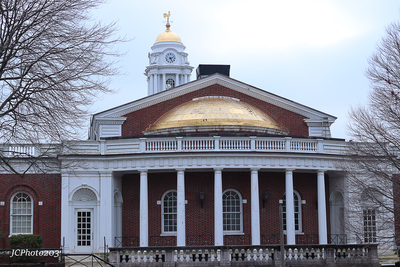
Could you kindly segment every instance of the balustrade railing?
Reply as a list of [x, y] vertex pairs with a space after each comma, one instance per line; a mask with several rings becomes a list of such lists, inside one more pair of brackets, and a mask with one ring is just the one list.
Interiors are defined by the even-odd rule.
[[281, 152], [304, 153], [317, 153], [342, 154], [346, 149], [346, 143], [342, 140], [335, 140], [313, 139], [285, 137], [255, 137], [257, 136], [243, 137], [213, 136], [215, 137], [174, 137], [152, 138], [114, 139], [107, 140], [91, 141], [68, 141], [61, 144], [48, 145], [44, 144], [31, 145], [17, 144], [12, 144], [0, 145], [0, 152], [3, 156], [10, 157], [21, 157], [50, 155], [54, 156], [58, 154], [105, 154], [148, 153], [186, 152], [205, 151], [242, 151]]
[[362, 245], [286, 245], [282, 256], [279, 245], [257, 246], [232, 246], [226, 245], [222, 247], [216, 247], [212, 246], [204, 247], [152, 247], [130, 248], [110, 248], [110, 262], [116, 266], [136, 266], [142, 264], [159, 266], [163, 263], [175, 265], [180, 263], [189, 266], [278, 266], [282, 263], [281, 258], [287, 264], [295, 265], [310, 266], [316, 265], [343, 266], [353, 266], [357, 267], [368, 266], [380, 266], [378, 256], [376, 244]]

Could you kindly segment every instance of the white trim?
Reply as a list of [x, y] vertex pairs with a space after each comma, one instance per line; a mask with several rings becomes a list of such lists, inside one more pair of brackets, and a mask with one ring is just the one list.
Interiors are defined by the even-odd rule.
[[[177, 190], [173, 189], [171, 190], [167, 190], [162, 196], [161, 213], [161, 234], [164, 235], [177, 235], [177, 231], [164, 231], [164, 199], [169, 193], [174, 192], [176, 193], [176, 198], [177, 196]], [[177, 214], [176, 215], [177, 217]]]
[[[34, 202], [33, 198], [30, 194], [25, 191], [18, 191], [12, 195], [10, 203], [10, 236], [14, 235], [25, 234], [33, 234], [33, 230], [34, 212]], [[31, 210], [30, 219], [30, 232], [20, 233], [15, 233], [12, 231], [13, 221], [13, 212], [14, 198], [15, 198], [17, 194], [26, 194], [30, 199]]]
[[[230, 188], [222, 192], [222, 208], [224, 209], [224, 196], [227, 192], [232, 191], [236, 193], [239, 197], [240, 211], [240, 230], [224, 230], [223, 228], [223, 234], [226, 235], [232, 234], [243, 233], [243, 206], [241, 193], [238, 190]], [[223, 210], [223, 216], [225, 213]]]
[[120, 117], [126, 114], [175, 98], [188, 93], [196, 91], [215, 84], [219, 84], [228, 88], [245, 94], [263, 101], [304, 116], [310, 119], [319, 119], [324, 117], [328, 117], [330, 122], [336, 120], [336, 117], [319, 111], [268, 92], [241, 82], [220, 74], [215, 74], [202, 79], [191, 82], [174, 88], [174, 90], [169, 90], [122, 105], [93, 115], [94, 120], [105, 117]]

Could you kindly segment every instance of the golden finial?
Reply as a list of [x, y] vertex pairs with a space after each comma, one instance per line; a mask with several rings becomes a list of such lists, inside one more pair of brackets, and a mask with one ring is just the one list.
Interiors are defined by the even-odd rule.
[[167, 12], [169, 13], [164, 13], [164, 18], [167, 18], [166, 29], [167, 27], [166, 32], [170, 32], [170, 24], [169, 19], [170, 15], [170, 11]]

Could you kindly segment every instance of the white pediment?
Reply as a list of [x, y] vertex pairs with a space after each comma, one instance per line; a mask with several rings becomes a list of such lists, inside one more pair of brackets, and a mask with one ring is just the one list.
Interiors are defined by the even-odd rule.
[[225, 76], [218, 74], [217, 74], [198, 80], [193, 81], [178, 87], [136, 100], [126, 104], [98, 113], [94, 115], [94, 118], [111, 117], [121, 117], [132, 112], [172, 99], [185, 94], [205, 88], [212, 85], [217, 84], [253, 97], [282, 108], [304, 116], [310, 119], [316, 119], [327, 118], [331, 121], [336, 120], [336, 117], [295, 102], [271, 93]]
[[[91, 127], [94, 127], [104, 120], [108, 120], [111, 118], [121, 118], [125, 115], [144, 108], [196, 91], [217, 84], [238, 92], [242, 93], [279, 107], [306, 117], [308, 119], [316, 122], [321, 121], [328, 121], [330, 126], [336, 119], [336, 117], [322, 112], [298, 103], [271, 93], [223, 75], [215, 74], [205, 78], [199, 79], [174, 88], [151, 95], [105, 111], [93, 115]], [[93, 132], [93, 128], [90, 131]]]

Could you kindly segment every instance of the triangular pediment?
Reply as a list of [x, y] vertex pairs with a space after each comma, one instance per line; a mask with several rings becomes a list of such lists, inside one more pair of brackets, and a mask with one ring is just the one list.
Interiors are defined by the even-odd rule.
[[287, 99], [247, 84], [219, 74], [217, 74], [198, 80], [190, 82], [181, 86], [165, 91], [146, 97], [139, 99], [117, 107], [95, 114], [93, 118], [116, 117], [121, 117], [128, 113], [160, 103], [194, 91], [202, 89], [215, 84], [218, 84], [225, 87], [256, 98], [266, 102], [304, 116], [311, 119], [319, 119], [323, 117], [327, 117], [331, 120], [335, 120], [336, 117]]
[[144, 109], [175, 98], [215, 85], [219, 85], [231, 90], [248, 96], [300, 115], [306, 118], [307, 123], [311, 123], [324, 121], [331, 125], [336, 119], [336, 117], [314, 109], [290, 100], [269, 92], [220, 74], [215, 74], [204, 78], [193, 81], [180, 86], [139, 99], [93, 115], [91, 126], [91, 140], [93, 136], [92, 132], [97, 131], [100, 124], [115, 125], [117, 124], [122, 125], [124, 116], [133, 112]]

